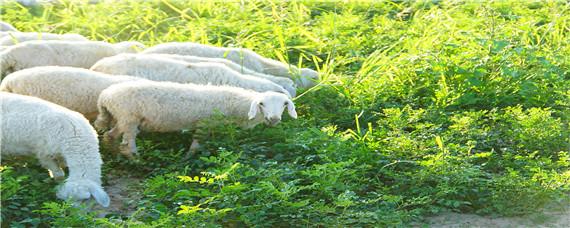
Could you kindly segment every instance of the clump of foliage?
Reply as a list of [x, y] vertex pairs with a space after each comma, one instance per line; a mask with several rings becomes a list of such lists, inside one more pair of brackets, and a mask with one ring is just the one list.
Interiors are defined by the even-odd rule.
[[362, 3], [346, 1], [132, 1], [92, 3], [71, 2], [24, 7], [14, 2], [5, 3], [0, 10], [3, 19], [24, 31], [69, 32], [79, 33], [95, 40], [115, 41], [136, 40], [149, 45], [173, 41], [189, 41], [253, 49], [265, 56], [320, 70], [323, 75], [322, 84], [304, 92], [295, 100], [300, 117], [297, 121], [286, 118], [277, 128], [259, 126], [252, 130], [242, 130], [233, 126], [213, 126], [201, 151], [189, 157], [185, 154], [191, 142], [191, 132], [162, 134], [148, 133], [139, 138], [141, 156], [138, 161], [128, 161], [104, 147], [105, 173], [129, 173], [143, 178], [135, 211], [131, 214], [111, 213], [102, 217], [88, 209], [55, 200], [53, 189], [56, 185], [35, 162], [17, 161], [2, 169], [2, 225], [25, 226], [149, 226], [153, 227], [202, 226], [401, 226], [438, 212], [449, 211], [507, 216], [531, 213], [554, 201], [563, 201], [570, 190], [570, 57], [570, 5], [561, 1], [503, 1], [491, 2], [469, 1], [383, 1]]

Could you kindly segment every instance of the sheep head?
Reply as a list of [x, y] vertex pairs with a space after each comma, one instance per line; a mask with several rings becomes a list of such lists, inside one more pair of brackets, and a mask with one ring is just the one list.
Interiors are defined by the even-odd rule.
[[264, 92], [258, 97], [252, 101], [248, 115], [250, 120], [254, 119], [258, 114], [262, 115], [265, 123], [270, 126], [275, 126], [281, 121], [281, 117], [283, 112], [286, 107], [288, 112], [288, 113], [292, 118], [296, 119], [297, 115], [293, 101], [286, 95], [281, 93], [271, 92]]

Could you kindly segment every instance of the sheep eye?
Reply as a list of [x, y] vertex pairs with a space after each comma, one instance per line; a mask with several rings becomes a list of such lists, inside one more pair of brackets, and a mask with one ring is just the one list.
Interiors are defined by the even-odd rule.
[[258, 103], [261, 105], [259, 106], [264, 106], [263, 102]]
[[287, 106], [288, 104], [288, 102], [286, 102], [285, 101], [284, 106]]

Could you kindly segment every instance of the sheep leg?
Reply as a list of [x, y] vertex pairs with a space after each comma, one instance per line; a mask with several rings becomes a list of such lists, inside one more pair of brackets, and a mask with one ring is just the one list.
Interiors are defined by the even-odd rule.
[[48, 156], [44, 156], [38, 155], [38, 159], [41, 165], [48, 170], [50, 177], [54, 178], [55, 180], [60, 181], [64, 179], [65, 178], [65, 174], [63, 170], [60, 167], [54, 158]]
[[198, 139], [193, 139], [192, 143], [190, 147], [190, 150], [195, 152], [200, 146], [199, 141]]
[[130, 159], [134, 159], [134, 155], [137, 155], [136, 139], [136, 135], [139, 133], [138, 126], [137, 124], [131, 123], [123, 124], [119, 123], [118, 126], [121, 129], [125, 129], [121, 132], [123, 132], [123, 138], [120, 146], [121, 148], [121, 153], [125, 155]]
[[117, 126], [114, 126], [111, 130], [107, 132], [103, 135], [103, 139], [106, 144], [113, 144], [113, 143], [120, 135], [120, 134], [119, 130]]
[[200, 146], [199, 141], [198, 139], [194, 138], [190, 147], [185, 156], [185, 159], [189, 159], [191, 156], [195, 155], [196, 151], [198, 150]]

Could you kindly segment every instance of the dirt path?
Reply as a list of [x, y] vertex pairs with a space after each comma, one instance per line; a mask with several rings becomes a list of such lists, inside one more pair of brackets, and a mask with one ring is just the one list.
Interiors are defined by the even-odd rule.
[[103, 217], [109, 214], [119, 214], [125, 216], [129, 216], [135, 212], [137, 208], [137, 204], [138, 200], [142, 197], [140, 192], [143, 190], [141, 184], [143, 179], [137, 177], [133, 177], [129, 175], [119, 175], [121, 176], [107, 175], [107, 184], [103, 187], [105, 187], [105, 191], [110, 195], [111, 201], [109, 207], [105, 208], [95, 205], [96, 210], [103, 212], [97, 216]]
[[446, 213], [433, 217], [428, 218], [426, 223], [417, 226], [419, 227], [427, 226], [430, 227], [443, 227], [447, 228], [468, 227], [544, 227], [562, 227], [566, 228], [570, 227], [570, 207], [565, 208], [567, 209], [544, 212], [539, 214], [522, 217], [495, 218], [470, 214]]
[[128, 176], [124, 176], [122, 177], [109, 177], [107, 186], [106, 190], [111, 198], [111, 203], [107, 210], [110, 212], [126, 215], [130, 215], [136, 210], [137, 202], [141, 197], [138, 190], [134, 190], [141, 188], [140, 184], [143, 180], [141, 179]]

